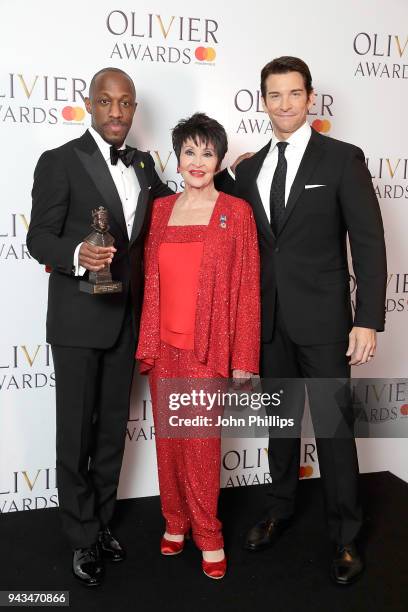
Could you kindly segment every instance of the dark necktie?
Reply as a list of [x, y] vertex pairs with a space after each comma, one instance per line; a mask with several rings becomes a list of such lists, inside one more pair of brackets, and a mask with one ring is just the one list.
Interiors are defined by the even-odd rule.
[[120, 159], [126, 167], [129, 167], [133, 162], [136, 151], [136, 149], [128, 146], [124, 149], [118, 149], [112, 145], [110, 148], [110, 161], [112, 165], [117, 165], [118, 160]]
[[285, 150], [288, 145], [288, 142], [278, 142], [276, 146], [278, 147], [278, 160], [271, 185], [270, 196], [270, 224], [276, 236], [280, 229], [285, 211], [285, 188], [287, 169], [287, 161], [285, 157]]

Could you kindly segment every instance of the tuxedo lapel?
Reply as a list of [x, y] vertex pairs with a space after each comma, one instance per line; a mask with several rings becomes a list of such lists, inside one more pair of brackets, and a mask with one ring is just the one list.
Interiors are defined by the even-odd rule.
[[99, 148], [89, 132], [86, 132], [80, 140], [80, 147], [75, 147], [75, 151], [90, 177], [98, 190], [105, 205], [114, 218], [126, 237], [129, 236], [127, 234], [122, 204], [114, 182], [108, 168], [105, 160], [104, 160]]
[[312, 129], [312, 134], [301, 161], [299, 168], [292, 185], [287, 202], [283, 219], [279, 232], [281, 233], [298, 202], [299, 198], [303, 192], [309, 178], [323, 154], [323, 142]]
[[247, 200], [251, 203], [258, 228], [265, 235], [270, 238], [274, 235], [265, 210], [257, 185], [257, 178], [270, 148], [270, 141], [251, 158], [249, 158], [246, 162], [242, 172], [247, 194]]
[[142, 229], [147, 211], [151, 187], [148, 183], [144, 167], [144, 163], [138, 151], [137, 150], [133, 164], [133, 167], [137, 176], [140, 188], [140, 191], [136, 208], [132, 230], [130, 240], [130, 244], [136, 239]]

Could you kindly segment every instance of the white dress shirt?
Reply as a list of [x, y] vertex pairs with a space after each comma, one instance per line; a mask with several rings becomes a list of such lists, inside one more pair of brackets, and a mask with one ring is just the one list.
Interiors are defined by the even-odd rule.
[[[120, 159], [115, 166], [110, 163], [110, 144], [105, 141], [96, 130], [90, 127], [89, 132], [96, 142], [108, 167], [117, 190], [121, 201], [129, 239], [131, 235], [136, 208], [140, 191], [140, 186], [133, 166], [126, 167]], [[83, 275], [86, 270], [84, 267], [80, 266], [78, 261], [79, 255], [79, 250], [82, 244], [81, 242], [75, 249], [74, 258], [75, 275]], [[120, 148], [125, 149], [125, 143]]]
[[[285, 207], [294, 180], [299, 168], [303, 156], [311, 136], [311, 126], [306, 122], [285, 141], [288, 145], [285, 150], [285, 155], [287, 162], [287, 170], [285, 188]], [[268, 218], [270, 222], [270, 191], [274, 173], [278, 162], [278, 147], [276, 146], [279, 140], [273, 133], [271, 140], [270, 148], [259, 173], [257, 180], [257, 184], [260, 196]]]

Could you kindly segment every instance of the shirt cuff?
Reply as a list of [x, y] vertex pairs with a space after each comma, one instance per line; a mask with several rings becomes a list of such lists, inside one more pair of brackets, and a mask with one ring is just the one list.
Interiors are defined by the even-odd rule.
[[83, 243], [81, 242], [76, 248], [74, 253], [73, 266], [73, 272], [75, 276], [83, 276], [86, 271], [86, 268], [80, 265], [79, 264], [79, 251]]
[[230, 166], [228, 166], [227, 169], [228, 173], [235, 182], [235, 175], [232, 170]]

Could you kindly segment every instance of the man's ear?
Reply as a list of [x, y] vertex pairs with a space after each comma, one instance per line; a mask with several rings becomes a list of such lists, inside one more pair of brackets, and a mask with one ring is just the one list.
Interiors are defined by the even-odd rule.
[[89, 97], [86, 97], [85, 100], [85, 106], [86, 110], [90, 115], [91, 113], [91, 101]]
[[314, 90], [313, 88], [308, 97], [308, 101], [307, 106], [309, 111], [315, 103], [316, 97], [316, 95]]

